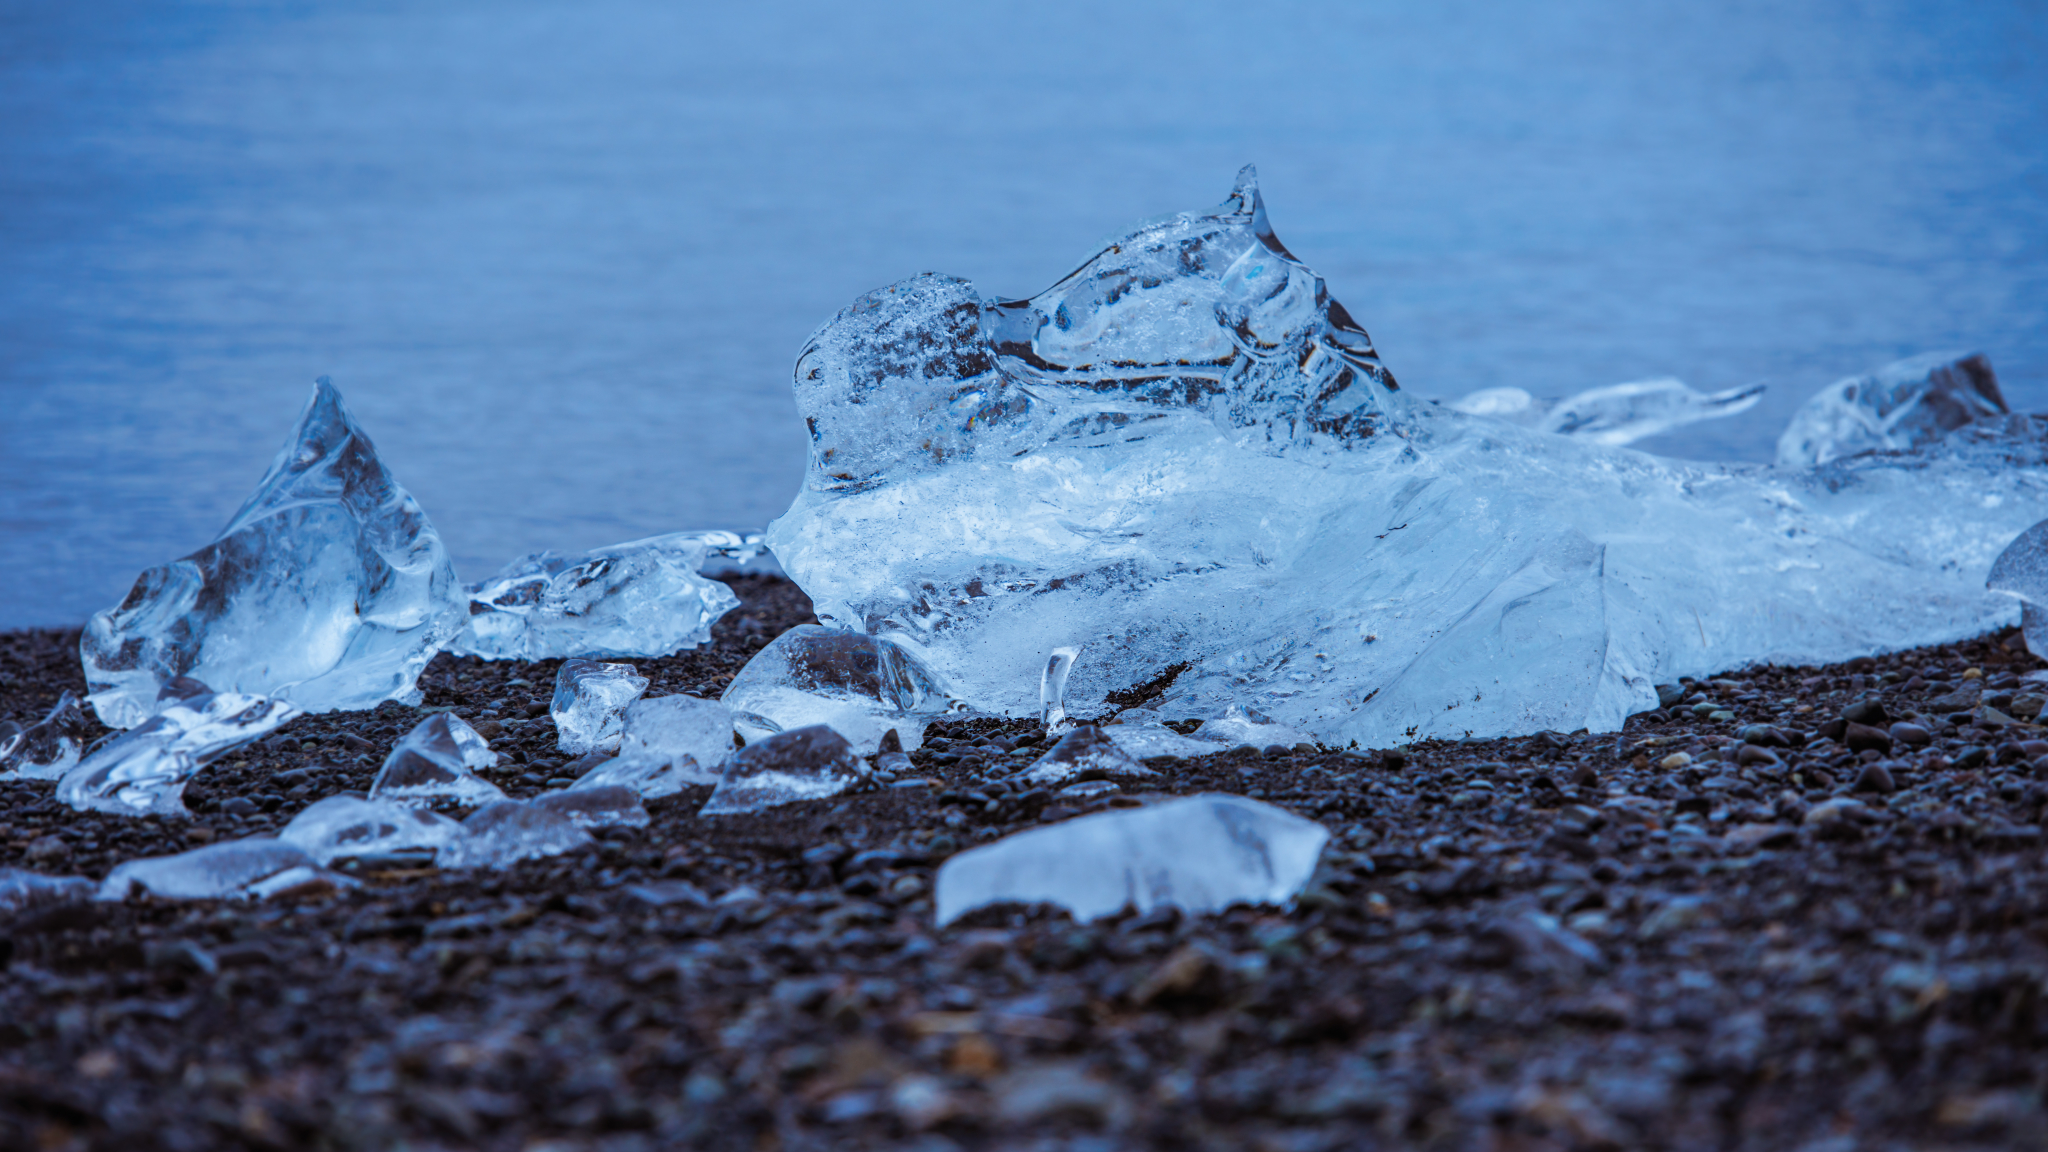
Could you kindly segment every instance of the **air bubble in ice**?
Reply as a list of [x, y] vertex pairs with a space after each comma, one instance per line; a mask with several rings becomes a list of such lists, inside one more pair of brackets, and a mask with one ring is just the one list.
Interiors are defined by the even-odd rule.
[[806, 624], [786, 631], [755, 655], [729, 685], [721, 699], [732, 711], [738, 732], [749, 742], [775, 733], [816, 724], [830, 725], [864, 755], [877, 749], [884, 732], [895, 728], [906, 749], [920, 746], [925, 723], [954, 709], [952, 699], [917, 656], [892, 640]]
[[475, 729], [453, 713], [434, 713], [414, 727], [393, 748], [370, 787], [369, 798], [411, 807], [423, 807], [441, 803], [473, 807], [506, 798], [504, 791], [475, 774], [477, 769], [494, 767], [499, 759]]
[[727, 761], [722, 778], [700, 815], [749, 813], [800, 801], [823, 799], [837, 795], [865, 781], [868, 771], [847, 740], [827, 725], [817, 724], [769, 735], [740, 749]]
[[78, 810], [94, 810], [124, 815], [189, 816], [181, 798], [185, 785], [199, 770], [233, 748], [268, 734], [301, 713], [293, 702], [224, 691], [176, 700], [132, 729], [95, 747], [57, 783], [56, 799]]
[[468, 588], [468, 614], [463, 632], [448, 645], [451, 652], [491, 659], [538, 660], [570, 656], [611, 657], [660, 657], [708, 642], [712, 623], [739, 603], [727, 585], [698, 575], [710, 554], [719, 549], [744, 550], [740, 537], [728, 532], [683, 532], [628, 542], [570, 556], [544, 551], [515, 560], [491, 580]]
[[85, 721], [79, 699], [67, 689], [43, 719], [23, 730], [11, 722], [0, 723], [0, 778], [35, 779], [58, 779], [79, 761]]
[[599, 662], [580, 658], [565, 661], [559, 668], [550, 712], [558, 733], [558, 749], [577, 755], [599, 750], [614, 751], [620, 746], [626, 708], [646, 691], [649, 681], [628, 664]]

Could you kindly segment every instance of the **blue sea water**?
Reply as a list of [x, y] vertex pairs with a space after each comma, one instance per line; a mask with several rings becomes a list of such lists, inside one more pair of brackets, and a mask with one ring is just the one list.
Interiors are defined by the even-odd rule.
[[0, 0], [0, 627], [70, 624], [119, 599], [139, 571], [211, 540], [263, 471], [318, 375], [331, 376], [449, 543], [467, 580], [540, 546], [574, 549], [685, 527], [758, 528], [788, 504], [803, 458], [787, 374], [804, 336], [860, 292], [926, 269], [969, 276], [990, 296], [1034, 293], [1136, 220], [1220, 201], [1241, 163], [1257, 162], [1276, 230], [1365, 324], [1402, 384], [1428, 397], [1511, 383], [1541, 395], [1668, 373], [1710, 391], [1763, 379], [1772, 390], [1751, 413], [1641, 446], [1694, 458], [1764, 460], [1789, 411], [1826, 382], [1920, 350], [1984, 349], [2020, 406], [2048, 408], [2048, 9], [2037, 3], [1381, 3], [849, 3], [449, 2], [56, 4]]

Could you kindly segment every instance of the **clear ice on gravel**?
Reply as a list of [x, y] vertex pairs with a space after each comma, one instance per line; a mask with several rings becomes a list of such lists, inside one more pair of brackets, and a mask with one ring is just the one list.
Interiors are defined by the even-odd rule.
[[1778, 443], [1776, 464], [1782, 468], [1809, 468], [1861, 453], [1905, 451], [1933, 445], [1960, 428], [1982, 421], [2000, 421], [2009, 411], [1989, 361], [1983, 354], [1931, 353], [1900, 360], [1866, 375], [1846, 378], [1822, 390], [1796, 411]]
[[562, 813], [519, 801], [503, 800], [482, 807], [462, 821], [462, 833], [439, 852], [436, 862], [440, 868], [503, 868], [522, 860], [562, 854], [593, 843], [589, 833]]
[[[1156, 775], [1094, 725], [1081, 725], [1072, 728], [1049, 749], [1017, 774], [1016, 780], [1030, 785], [1045, 786], [1086, 779], [1127, 778]], [[1220, 750], [1213, 747], [1204, 751]]]
[[917, 657], [887, 638], [805, 624], [786, 631], [756, 654], [729, 684], [721, 699], [732, 711], [738, 733], [749, 743], [772, 734], [816, 724], [830, 725], [864, 755], [875, 753], [885, 732], [895, 728], [906, 750], [919, 748], [926, 723], [955, 709], [955, 702]]
[[807, 482], [766, 540], [827, 625], [899, 645], [963, 703], [987, 713], [1029, 717], [1047, 652], [1087, 644], [1068, 684], [1068, 712], [1098, 714], [1107, 694], [1173, 676], [1152, 706], [1177, 718], [1220, 718], [1234, 702], [1329, 745], [1387, 746], [1415, 739], [1618, 728], [1628, 714], [1656, 706], [1653, 685], [1759, 663], [1816, 664], [1976, 635], [2018, 617], [2013, 601], [1983, 587], [1991, 562], [2020, 531], [2048, 515], [2048, 433], [2026, 416], [1973, 421], [1915, 453], [1858, 455], [1808, 470], [1677, 462], [1412, 401], [1383, 369], [1364, 331], [1273, 235], [1249, 170], [1220, 209], [1165, 218], [1107, 246], [1046, 292], [1026, 300], [986, 300], [963, 280], [927, 274], [863, 296], [817, 331], [799, 356], [794, 392], [811, 437]]
[[1121, 749], [1140, 760], [1156, 756], [1188, 757], [1214, 754], [1225, 750], [1227, 746], [1207, 741], [1195, 740], [1180, 734], [1165, 726], [1166, 717], [1148, 709], [1126, 709], [1102, 727], [1102, 731]]
[[94, 810], [124, 815], [189, 816], [182, 799], [184, 785], [201, 769], [235, 747], [265, 736], [301, 713], [294, 702], [223, 691], [175, 698], [135, 727], [96, 746], [58, 782], [55, 798], [77, 810]]
[[1078, 920], [1095, 920], [1131, 907], [1140, 913], [1171, 905], [1190, 915], [1218, 911], [1235, 904], [1286, 903], [1302, 890], [1313, 873], [1329, 833], [1322, 826], [1265, 803], [1236, 796], [1204, 794], [1136, 808], [1084, 816], [1024, 831], [950, 857], [940, 868], [935, 880], [936, 918], [942, 926], [977, 908], [1000, 903], [1049, 903], [1065, 908]]
[[589, 771], [571, 786], [571, 790], [624, 786], [649, 799], [672, 794], [689, 785], [716, 784], [720, 780], [719, 767], [733, 750], [733, 716], [722, 703], [681, 695], [639, 700], [627, 707], [619, 755]]
[[743, 564], [760, 545], [728, 531], [674, 533], [618, 544], [569, 557], [547, 550], [519, 558], [490, 580], [468, 587], [468, 615], [462, 631], [448, 646], [454, 654], [529, 661], [563, 657], [661, 657], [708, 642], [712, 624], [739, 603], [727, 585], [698, 574], [711, 557], [721, 553]]
[[2003, 551], [1991, 567], [1986, 584], [1988, 590], [2008, 595], [2020, 602], [2023, 632], [2029, 650], [2038, 657], [2048, 656], [2048, 520], [2044, 520], [2026, 530]]
[[644, 827], [651, 821], [639, 793], [628, 787], [614, 785], [568, 789], [539, 796], [527, 802], [531, 805], [561, 816], [580, 827], [588, 828], [613, 826]]
[[84, 715], [78, 698], [67, 689], [42, 720], [24, 729], [11, 722], [0, 722], [0, 779], [60, 779], [79, 759], [84, 730]]
[[99, 887], [98, 883], [87, 878], [71, 876], [52, 876], [14, 868], [0, 867], [0, 914], [11, 914], [56, 904], [74, 903], [93, 899]]
[[1241, 706], [1232, 703], [1222, 716], [1204, 721], [1192, 735], [1198, 741], [1207, 741], [1225, 748], [1233, 748], [1247, 745], [1261, 749], [1275, 745], [1289, 747], [1309, 741], [1305, 735], [1285, 725], [1273, 722], [1266, 718], [1248, 715]]
[[401, 738], [384, 761], [369, 790], [369, 798], [417, 808], [443, 803], [465, 806], [478, 806], [507, 798], [503, 790], [478, 776], [475, 770], [494, 767], [499, 758], [474, 728], [453, 713], [433, 713]]
[[737, 751], [726, 763], [722, 778], [699, 815], [747, 814], [799, 801], [825, 799], [849, 790], [867, 779], [868, 770], [845, 737], [827, 725], [817, 724], [769, 735]]
[[1732, 416], [1755, 406], [1765, 390], [1760, 384], [1709, 394], [1700, 392], [1673, 378], [1659, 378], [1594, 388], [1560, 400], [1539, 400], [1523, 389], [1511, 386], [1482, 389], [1449, 402], [1446, 406], [1465, 414], [1492, 418], [1601, 445], [1619, 446], [1703, 420]]
[[279, 841], [302, 850], [316, 862], [324, 866], [339, 858], [418, 853], [426, 859], [461, 835], [461, 826], [454, 820], [423, 808], [409, 807], [383, 799], [338, 795], [325, 798], [300, 811], [278, 834]]
[[595, 751], [614, 751], [620, 746], [626, 709], [645, 692], [650, 682], [630, 665], [577, 658], [565, 661], [559, 668], [550, 713], [558, 732], [558, 749], [578, 756]]
[[260, 836], [219, 843], [175, 855], [129, 861], [114, 868], [99, 887], [96, 898], [105, 901], [121, 901], [138, 894], [170, 900], [223, 899], [261, 899], [279, 895], [354, 886], [354, 881], [322, 869], [303, 849], [273, 838]]
[[463, 602], [446, 549], [419, 505], [392, 477], [330, 383], [322, 377], [293, 432], [253, 494], [215, 541], [191, 556], [145, 571], [120, 606], [97, 613], [86, 626], [80, 648], [93, 708], [108, 727], [133, 728], [155, 710], [161, 685], [179, 675], [193, 676], [221, 691], [285, 698], [308, 712], [370, 708], [387, 699], [417, 700], [415, 682], [426, 661], [461, 627]]

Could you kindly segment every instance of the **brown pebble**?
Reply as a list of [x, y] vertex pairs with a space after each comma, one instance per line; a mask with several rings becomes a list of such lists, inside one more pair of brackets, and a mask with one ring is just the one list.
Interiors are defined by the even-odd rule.
[[1779, 757], [1767, 748], [1753, 744], [1744, 744], [1738, 750], [1735, 757], [1736, 763], [1740, 766], [1776, 765], [1781, 763]]
[[1901, 722], [1890, 725], [1889, 734], [1894, 741], [1915, 747], [1921, 747], [1932, 743], [1932, 734], [1925, 728], [1919, 725], [1907, 722]]
[[1858, 775], [1851, 790], [1858, 792], [1871, 792], [1887, 794], [1896, 791], [1896, 784], [1890, 772], [1882, 762], [1867, 764]]
[[1846, 726], [1842, 741], [1849, 749], [1857, 752], [1868, 751], [1889, 752], [1892, 745], [1892, 736], [1885, 731], [1850, 721]]

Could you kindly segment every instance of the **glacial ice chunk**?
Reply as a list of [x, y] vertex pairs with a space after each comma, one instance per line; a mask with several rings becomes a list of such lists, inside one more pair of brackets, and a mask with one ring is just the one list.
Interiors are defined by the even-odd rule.
[[1083, 725], [1073, 728], [1053, 746], [1016, 776], [1019, 781], [1032, 785], [1045, 786], [1086, 779], [1124, 778], [1156, 775], [1111, 739], [1103, 730], [1092, 725]]
[[410, 807], [426, 807], [440, 802], [474, 807], [507, 798], [504, 791], [475, 774], [477, 769], [494, 767], [499, 758], [470, 724], [451, 713], [435, 713], [415, 726], [392, 749], [370, 787], [369, 798]]
[[2003, 418], [2009, 411], [1990, 363], [1984, 355], [1946, 352], [1920, 355], [1892, 363], [1869, 374], [1841, 380], [1820, 391], [1796, 412], [1778, 442], [1777, 465], [1786, 468], [1812, 467], [1864, 452], [1909, 450], [1931, 445], [1968, 424]]
[[1263, 802], [1227, 795], [1204, 794], [1137, 808], [1084, 816], [1021, 832], [953, 856], [940, 867], [935, 882], [937, 920], [942, 926], [977, 908], [998, 903], [1051, 903], [1067, 909], [1077, 920], [1094, 920], [1131, 907], [1140, 914], [1167, 905], [1191, 914], [1219, 911], [1235, 904], [1286, 903], [1303, 889], [1312, 875], [1329, 833], [1320, 825]]
[[14, 868], [0, 867], [0, 914], [12, 914], [50, 905], [80, 902], [93, 899], [100, 884], [87, 878], [71, 876], [52, 876]]
[[844, 736], [825, 725], [817, 724], [772, 734], [735, 752], [726, 763], [723, 776], [699, 815], [718, 815], [748, 813], [795, 802], [828, 798], [848, 790], [867, 780], [868, 770]]
[[296, 846], [261, 836], [219, 843], [175, 855], [128, 861], [113, 869], [99, 887], [96, 899], [117, 902], [138, 894], [168, 900], [225, 899], [259, 899], [288, 894], [303, 894], [354, 886], [355, 882], [320, 868], [308, 854]]
[[1760, 384], [1704, 394], [1673, 378], [1664, 377], [1589, 389], [1560, 400], [1539, 400], [1523, 389], [1511, 386], [1482, 389], [1449, 402], [1446, 406], [1469, 415], [1484, 416], [1601, 445], [1619, 446], [1703, 420], [1732, 416], [1755, 406], [1766, 388]]
[[79, 760], [85, 722], [79, 699], [67, 689], [42, 720], [22, 730], [12, 722], [0, 723], [0, 778], [35, 779], [54, 779], [62, 777]]
[[578, 755], [601, 750], [615, 750], [620, 746], [626, 708], [646, 691], [650, 680], [638, 674], [630, 664], [605, 663], [579, 658], [565, 661], [559, 668], [550, 712], [558, 731], [558, 747], [561, 751]]
[[721, 699], [732, 711], [739, 735], [751, 742], [774, 733], [824, 723], [840, 733], [862, 754], [874, 753], [886, 731], [896, 729], [905, 749], [919, 748], [926, 723], [955, 709], [950, 695], [915, 654], [890, 639], [805, 624], [786, 631], [755, 655], [728, 686]]
[[462, 821], [462, 834], [439, 852], [436, 862], [440, 868], [503, 868], [522, 860], [564, 854], [592, 843], [591, 835], [562, 813], [519, 801], [503, 800], [482, 807]]
[[425, 808], [411, 807], [385, 799], [338, 795], [325, 798], [300, 811], [278, 834], [278, 841], [302, 850], [317, 863], [325, 866], [342, 857], [378, 856], [416, 852], [427, 860], [462, 833], [459, 823]]
[[614, 785], [567, 789], [533, 798], [528, 804], [563, 817], [579, 827], [588, 828], [613, 826], [644, 827], [651, 821], [639, 793], [628, 787]]
[[2021, 603], [2023, 633], [2030, 652], [2039, 657], [2048, 655], [2048, 519], [2022, 532], [1997, 558], [1988, 574], [1986, 587], [1991, 591], [2010, 595]]
[[1248, 172], [1223, 207], [1151, 224], [1105, 248], [1049, 290], [1027, 300], [987, 301], [963, 281], [925, 276], [864, 296], [817, 331], [798, 360], [794, 391], [812, 437], [807, 483], [767, 540], [827, 626], [900, 645], [965, 705], [996, 715], [1033, 716], [1046, 652], [1087, 644], [1066, 685], [1069, 713], [1098, 712], [1109, 693], [1170, 679], [1150, 703], [1176, 718], [1220, 719], [1235, 702], [1326, 745], [1388, 746], [1416, 739], [1618, 728], [1628, 714], [1655, 706], [1654, 684], [1759, 663], [1814, 664], [1973, 636], [2017, 617], [2016, 605], [1983, 587], [1992, 560], [2019, 532], [2048, 515], [2048, 433], [2025, 416], [1975, 421], [1912, 453], [1855, 456], [1808, 470], [1678, 462], [1407, 400], [1323, 282], [1278, 243]]
[[516, 559], [492, 579], [468, 588], [468, 614], [462, 632], [448, 645], [451, 652], [491, 659], [538, 660], [561, 657], [661, 657], [708, 642], [712, 624], [739, 603], [726, 584], [700, 576], [699, 571], [715, 553], [750, 558], [760, 547], [732, 532], [676, 532], [566, 556], [546, 550]]
[[161, 685], [179, 675], [193, 676], [221, 691], [288, 699], [303, 710], [367, 709], [386, 699], [414, 699], [416, 678], [431, 655], [460, 628], [462, 603], [448, 554], [420, 506], [393, 478], [331, 384], [323, 376], [288, 440], [255, 491], [216, 541], [196, 553], [144, 572], [120, 606], [95, 614], [85, 629], [80, 648], [92, 704], [102, 722], [113, 728], [133, 728], [154, 711]]
[[733, 749], [733, 720], [731, 712], [721, 703], [681, 695], [638, 700], [627, 708], [619, 756], [597, 766], [570, 786], [570, 790], [623, 786], [648, 799], [675, 794], [687, 786], [719, 783], [718, 769]]
[[189, 816], [181, 798], [185, 785], [200, 770], [230, 750], [268, 734], [301, 713], [295, 702], [223, 691], [175, 699], [134, 728], [101, 744], [59, 780], [55, 798], [77, 810], [95, 810], [124, 815]]

